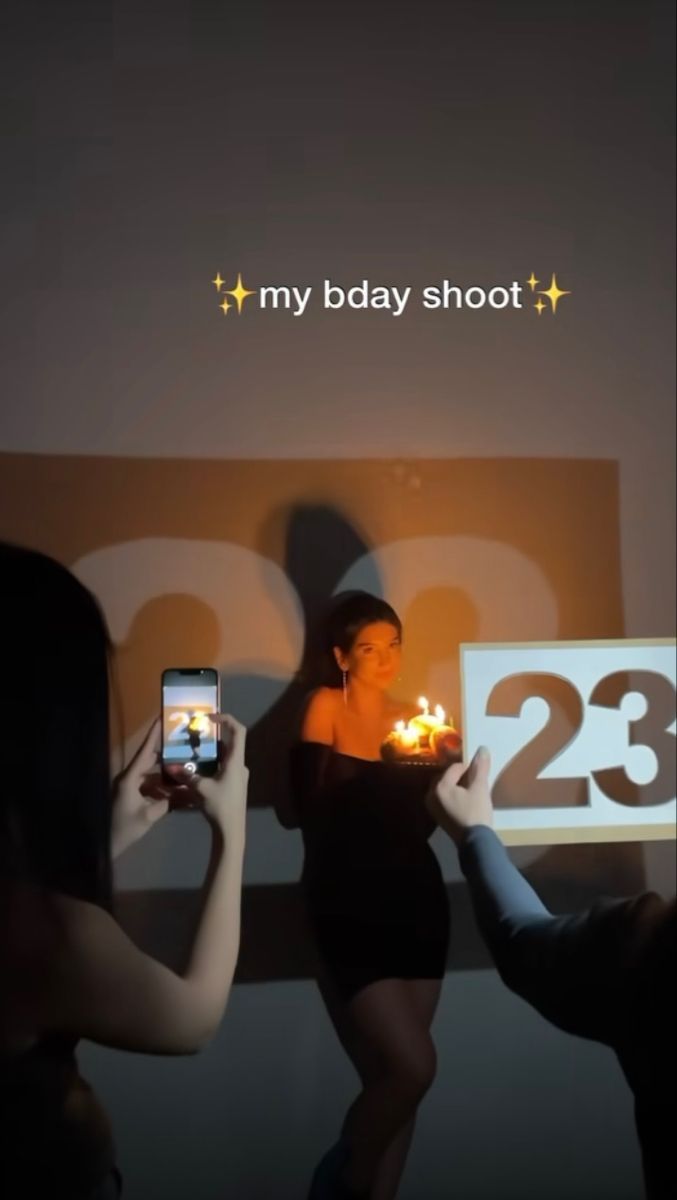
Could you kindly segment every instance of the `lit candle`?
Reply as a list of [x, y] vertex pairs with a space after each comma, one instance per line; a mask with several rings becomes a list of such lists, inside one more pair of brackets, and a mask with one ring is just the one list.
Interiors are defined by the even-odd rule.
[[417, 701], [422, 711], [407, 722], [400, 719], [386, 739], [383, 748], [385, 758], [395, 760], [423, 762], [432, 765], [436, 762], [444, 762], [460, 756], [461, 742], [460, 736], [453, 726], [451, 718], [447, 719], [444, 708], [438, 704], [431, 713], [429, 702], [424, 696]]
[[433, 713], [430, 712], [428, 700], [424, 697], [420, 697], [418, 701], [419, 706], [423, 711], [418, 715], [412, 718], [408, 726], [416, 731], [424, 745], [429, 737], [432, 731], [443, 723], [445, 714], [443, 709], [438, 705]]
[[416, 748], [418, 744], [418, 736], [416, 732], [408, 726], [401, 720], [396, 723], [395, 727], [395, 731], [397, 735], [397, 740], [403, 749], [411, 750]]

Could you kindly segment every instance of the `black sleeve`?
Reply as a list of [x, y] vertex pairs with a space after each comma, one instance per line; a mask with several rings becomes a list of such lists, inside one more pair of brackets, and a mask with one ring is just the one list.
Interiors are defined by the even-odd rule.
[[329, 745], [313, 742], [299, 742], [292, 749], [290, 757], [290, 777], [293, 796], [301, 818], [301, 824], [306, 827], [312, 823], [325, 785], [326, 773], [332, 750]]
[[637, 901], [617, 901], [598, 905], [580, 914], [553, 916], [510, 860], [499, 838], [489, 827], [475, 826], [466, 831], [459, 848], [460, 863], [468, 884], [477, 921], [504, 982], [553, 1023], [566, 1031], [614, 1045], [627, 1003], [627, 953]]

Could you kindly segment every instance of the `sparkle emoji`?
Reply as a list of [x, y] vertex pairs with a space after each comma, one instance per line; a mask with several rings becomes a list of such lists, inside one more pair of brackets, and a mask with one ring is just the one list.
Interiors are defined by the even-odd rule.
[[226, 294], [234, 297], [237, 307], [239, 316], [241, 314], [244, 301], [247, 297], [255, 294], [255, 291], [245, 289], [242, 282], [241, 274], [238, 274], [237, 283], [234, 289], [227, 290]]
[[216, 277], [211, 281], [216, 288], [217, 292], [220, 292], [221, 288], [225, 282], [220, 275], [220, 272], [217, 271]]
[[536, 286], [540, 281], [536, 278], [533, 271], [532, 271], [529, 279], [526, 281], [530, 288], [533, 294], [533, 292]]
[[558, 287], [555, 274], [553, 272], [551, 283], [549, 289], [545, 290], [539, 290], [539, 294], [547, 297], [550, 301], [553, 315], [556, 313], [557, 305], [561, 297], [572, 294], [571, 292], [562, 290]]

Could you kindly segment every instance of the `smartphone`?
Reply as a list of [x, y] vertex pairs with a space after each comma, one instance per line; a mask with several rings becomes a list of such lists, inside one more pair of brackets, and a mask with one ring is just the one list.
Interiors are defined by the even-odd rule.
[[162, 713], [162, 740], [161, 759], [163, 772], [169, 779], [184, 778], [186, 774], [215, 775], [218, 765], [219, 726], [209, 719], [209, 715], [220, 712], [219, 672], [212, 668], [171, 668], [163, 671], [161, 685]]

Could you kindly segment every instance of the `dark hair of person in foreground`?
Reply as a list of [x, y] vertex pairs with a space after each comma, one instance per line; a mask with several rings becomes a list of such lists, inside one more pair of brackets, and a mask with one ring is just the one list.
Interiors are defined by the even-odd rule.
[[[44, 1197], [53, 1200], [109, 1200], [119, 1194], [120, 1179], [111, 1127], [104, 1109], [79, 1072], [74, 1049], [81, 1037], [124, 1050], [163, 1054], [193, 1054], [208, 1042], [221, 1020], [232, 981], [239, 943], [240, 899], [247, 787], [243, 727], [214, 713], [214, 722], [228, 724], [230, 751], [217, 776], [172, 789], [164, 785], [158, 769], [159, 721], [154, 723], [132, 762], [115, 781], [111, 781], [108, 704], [110, 639], [98, 603], [72, 573], [46, 555], [0, 543], [0, 620], [3, 678], [0, 700], [0, 971], [3, 983], [0, 999], [0, 1194], [9, 1198]], [[167, 812], [171, 793], [202, 809], [212, 828], [212, 852], [204, 883], [204, 902], [187, 968], [179, 975], [139, 950], [113, 918], [111, 859], [141, 837]]]

